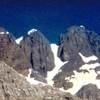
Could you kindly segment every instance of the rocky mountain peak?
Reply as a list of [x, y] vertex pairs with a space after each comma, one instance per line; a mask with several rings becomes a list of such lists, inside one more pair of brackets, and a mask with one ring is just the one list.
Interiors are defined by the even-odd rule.
[[47, 39], [40, 31], [32, 29], [33, 30], [31, 30], [27, 33], [30, 34], [26, 36], [21, 42], [21, 44], [20, 44], [26, 55], [29, 60], [30, 63], [32, 67], [32, 72], [31, 76], [36, 78], [37, 79], [44, 81], [42, 80], [44, 80], [43, 77], [46, 77], [47, 73], [47, 71], [52, 70], [53, 67], [54, 69], [54, 60], [53, 53], [52, 53], [50, 45], [48, 40]]
[[32, 29], [28, 31], [28, 36], [30, 39], [31, 40], [37, 41], [42, 43], [43, 41], [44, 44], [48, 44], [49, 46], [49, 41], [47, 39], [43, 34], [43, 33], [36, 29]]
[[58, 56], [60, 57], [62, 61], [65, 61], [71, 58], [69, 56], [73, 55], [71, 54], [76, 54], [80, 52], [86, 56], [91, 56], [93, 54], [97, 55], [98, 57], [100, 53], [99, 50], [100, 52], [99, 48], [100, 49], [99, 43], [100, 41], [100, 36], [94, 32], [89, 31], [84, 27], [77, 26], [73, 26], [71, 27], [70, 27], [66, 33], [61, 35], [60, 38], [60, 44], [58, 52]]
[[[100, 65], [99, 60], [100, 62], [100, 45], [99, 47], [100, 40], [100, 36], [94, 32], [87, 30], [85, 27], [81, 26], [71, 26], [66, 33], [61, 35], [60, 37], [60, 41], [58, 51], [58, 57], [64, 62], [68, 61], [68, 62], [63, 64], [60, 68], [60, 72], [55, 76], [53, 80], [54, 80], [54, 84], [55, 86], [69, 91], [74, 94], [75, 94], [77, 89], [86, 84], [84, 83], [92, 83], [94, 82], [97, 86], [100, 80], [98, 79], [97, 81], [96, 77], [99, 78]], [[78, 86], [78, 88], [77, 88], [73, 86]], [[93, 78], [92, 76], [93, 74]], [[87, 77], [88, 75], [88, 79]], [[75, 84], [77, 85], [74, 85]]]

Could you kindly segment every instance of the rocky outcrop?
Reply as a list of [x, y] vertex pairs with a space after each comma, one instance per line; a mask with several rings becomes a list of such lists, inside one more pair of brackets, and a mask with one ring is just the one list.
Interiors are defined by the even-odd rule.
[[14, 36], [10, 33], [5, 30], [6, 29], [0, 28], [0, 59], [1, 61], [5, 61], [7, 64], [11, 66], [15, 69], [20, 73], [25, 74], [23, 75], [27, 75], [28, 71], [26, 70], [31, 67], [31, 66], [26, 57], [23, 51], [20, 47], [21, 46], [19, 46], [16, 44]]
[[80, 89], [76, 95], [84, 100], [100, 100], [100, 90], [96, 87], [98, 86], [91, 84], [89, 84], [85, 86]]
[[3, 62], [0, 61], [0, 100], [80, 100], [79, 98], [71, 95], [67, 93], [62, 92], [49, 86], [36, 85], [32, 85], [26, 81], [25, 77], [20, 74], [14, 70], [14, 69]]
[[30, 34], [29, 34], [22, 40], [20, 46], [21, 44], [21, 48], [24, 50], [25, 54], [27, 57], [31, 65], [33, 70], [31, 76], [31, 77], [35, 77], [36, 79], [41, 80], [43, 81], [44, 79], [42, 80], [43, 77], [46, 77], [47, 73], [47, 71], [49, 71], [53, 69], [54, 67], [54, 59], [53, 54], [51, 50], [49, 42], [44, 36], [41, 32], [36, 30], [37, 31], [30, 31]]

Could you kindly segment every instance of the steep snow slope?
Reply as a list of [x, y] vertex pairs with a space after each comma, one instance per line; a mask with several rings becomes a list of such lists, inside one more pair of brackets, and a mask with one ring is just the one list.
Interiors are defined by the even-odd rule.
[[47, 77], [46, 80], [47, 78], [47, 83], [52, 86], [53, 86], [53, 78], [60, 72], [60, 68], [66, 63], [69, 61], [64, 62], [63, 63], [57, 55], [58, 47], [56, 44], [51, 44], [51, 48], [54, 55], [54, 59], [55, 65], [54, 69], [52, 71], [48, 71], [47, 73]]

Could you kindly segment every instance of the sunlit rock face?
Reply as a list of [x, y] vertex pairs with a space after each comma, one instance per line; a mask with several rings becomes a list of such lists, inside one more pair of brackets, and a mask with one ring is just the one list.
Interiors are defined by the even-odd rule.
[[[72, 26], [74, 27], [69, 28], [66, 34], [61, 35], [60, 40], [60, 42], [58, 46], [58, 52], [56, 56], [56, 57], [58, 56], [62, 62], [66, 62], [64, 63], [63, 63], [59, 70], [60, 70], [59, 73], [57, 73], [53, 79], [54, 86], [59, 88], [64, 91], [67, 91], [73, 94], [75, 94], [81, 87], [90, 83], [96, 84], [98, 87], [99, 88], [100, 88], [99, 83], [100, 82], [99, 78], [100, 66], [99, 62], [100, 52], [100, 44], [99, 46], [100, 40], [100, 35], [99, 37], [96, 33], [88, 31], [85, 27], [76, 26]], [[59, 66], [57, 63], [54, 65]]]
[[20, 44], [22, 49], [23, 49], [28, 59], [28, 60], [30, 63], [32, 67], [32, 70], [31, 77], [35, 77], [35, 79], [39, 79], [38, 80], [46, 82], [45, 78], [47, 75], [47, 71], [49, 71], [53, 69], [54, 67], [54, 59], [53, 54], [51, 50], [51, 48], [49, 42], [41, 32], [35, 29], [33, 29], [29, 31], [27, 36], [22, 40]]
[[4, 62], [0, 61], [0, 100], [81, 100], [81, 99], [75, 96], [70, 95], [72, 94], [62, 92], [50, 86], [46, 86], [48, 85], [44, 86], [39, 84], [32, 85], [28, 82], [27, 81], [24, 76], [20, 74], [10, 66], [8, 65]]
[[20, 46], [17, 45], [15, 39], [15, 37], [10, 33], [5, 30], [6, 29], [0, 28], [0, 61], [4, 61], [9, 65], [10, 65], [20, 73], [24, 74], [25, 75], [29, 74], [28, 73], [27, 69], [30, 67], [31, 67], [31, 66], [26, 57], [23, 51], [20, 47]]

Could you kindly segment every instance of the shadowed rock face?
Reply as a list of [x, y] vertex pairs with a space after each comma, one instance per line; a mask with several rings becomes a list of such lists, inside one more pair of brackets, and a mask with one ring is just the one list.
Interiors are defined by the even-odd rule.
[[24, 52], [23, 51], [20, 47], [21, 46], [18, 46], [15, 42], [15, 38], [9, 33], [8, 35], [5, 29], [0, 28], [0, 34], [1, 32], [0, 37], [0, 59], [1, 61], [5, 61], [8, 65], [10, 65], [20, 73], [25, 74], [23, 75], [27, 75], [28, 74], [27, 70], [30, 66], [31, 68], [31, 66], [26, 57], [25, 56]]
[[71, 95], [67, 93], [62, 92], [49, 86], [36, 85], [36, 86], [29, 84], [24, 77], [24, 76], [21, 75], [17, 72], [11, 67], [6, 64], [5, 63], [0, 61], [0, 100], [82, 100], [77, 97]]
[[46, 77], [47, 73], [47, 71], [49, 71], [53, 69], [54, 67], [54, 59], [53, 54], [50, 47], [49, 41], [45, 38], [41, 32], [37, 31], [33, 32], [29, 35], [24, 38], [21, 43], [21, 48], [24, 50], [25, 54], [27, 57], [32, 67], [33, 71], [31, 76], [33, 76], [37, 78], [39, 80], [41, 80], [42, 77], [40, 76], [42, 76]]
[[60, 36], [60, 43], [58, 53], [58, 55], [62, 61], [66, 61], [71, 59], [72, 58], [74, 57], [72, 56], [80, 52], [85, 56], [92, 56], [90, 55], [95, 54], [98, 58], [100, 55], [100, 44], [99, 46], [100, 40], [100, 36], [93, 32], [91, 32], [85, 29], [85, 27], [74, 26], [70, 28], [69, 28], [67, 33], [63, 35]]
[[91, 84], [89, 84], [85, 86], [80, 89], [76, 95], [84, 100], [100, 100], [100, 90], [96, 87], [98, 86]]

